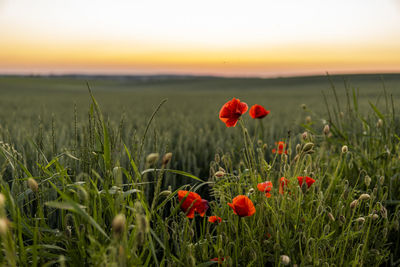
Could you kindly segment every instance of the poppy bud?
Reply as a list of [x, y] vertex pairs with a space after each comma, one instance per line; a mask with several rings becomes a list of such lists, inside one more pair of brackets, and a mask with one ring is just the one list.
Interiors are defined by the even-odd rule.
[[359, 198], [359, 200], [363, 201], [364, 200], [369, 200], [370, 199], [370, 195], [368, 194], [361, 194]]
[[263, 150], [267, 150], [268, 147], [267, 144], [264, 144], [263, 146]]
[[378, 214], [370, 214], [369, 217], [373, 219], [371, 220], [376, 220], [380, 217], [379, 216]]
[[350, 207], [351, 209], [356, 208], [358, 204], [358, 200], [355, 200], [350, 203]]
[[2, 235], [6, 235], [9, 229], [9, 223], [8, 219], [4, 218], [0, 218], [0, 234]]
[[79, 186], [77, 192], [79, 199], [83, 202], [87, 201], [88, 199], [88, 194], [86, 190], [81, 186]]
[[358, 224], [359, 223], [363, 224], [365, 222], [365, 218], [364, 217], [360, 217], [355, 220]]
[[348, 152], [348, 146], [344, 145], [342, 148], [342, 153], [344, 154]]
[[307, 107], [306, 104], [302, 104], [301, 107], [304, 111]]
[[152, 165], [156, 163], [158, 161], [159, 155], [158, 153], [150, 153], [146, 158], [146, 162], [148, 165]]
[[163, 190], [165, 191], [160, 192], [159, 196], [166, 197], [168, 197], [172, 192], [169, 190]]
[[287, 265], [289, 265], [290, 261], [290, 260], [289, 256], [285, 255], [281, 255], [280, 258], [282, 264], [286, 266]]
[[28, 186], [32, 191], [33, 192], [37, 193], [38, 191], [38, 183], [32, 178], [30, 178], [27, 180]]
[[221, 171], [217, 171], [215, 174], [216, 177], [219, 178], [223, 177], [225, 174], [225, 172]]
[[303, 148], [303, 151], [306, 153], [312, 150], [314, 146], [314, 144], [310, 142], [308, 143], [306, 143]]
[[6, 200], [4, 194], [0, 193], [0, 209], [2, 209], [5, 205]]
[[302, 135], [302, 138], [304, 141], [307, 140], [308, 136], [308, 132], [304, 132]]
[[170, 161], [172, 157], [172, 153], [170, 152], [167, 153], [163, 156], [162, 163], [164, 166], [168, 164]]
[[344, 118], [342, 117], [344, 117], [344, 113], [342, 112], [339, 113], [340, 117]]
[[335, 219], [332, 213], [329, 212], [328, 215], [329, 219], [334, 222], [335, 220]]
[[378, 128], [381, 128], [383, 125], [383, 120], [381, 119], [379, 119], [376, 124], [377, 129]]
[[301, 149], [301, 145], [299, 144], [297, 144], [296, 147], [296, 154], [299, 154]]
[[369, 186], [371, 182], [371, 179], [367, 174], [364, 179], [364, 183], [365, 183], [367, 187]]
[[214, 162], [215, 161], [217, 163], [221, 162], [220, 161], [220, 157], [219, 154], [215, 154]]
[[306, 123], [308, 124], [312, 123], [310, 122], [312, 121], [311, 116], [307, 116], [305, 119]]
[[383, 185], [384, 183], [385, 177], [383, 176], [382, 175], [379, 179], [380, 184]]
[[126, 219], [124, 214], [117, 214], [114, 218], [112, 222], [112, 227], [114, 234], [119, 236], [120, 235], [124, 232], [126, 223]]
[[387, 212], [386, 208], [381, 205], [381, 210], [380, 211], [381, 215], [385, 220], [387, 217]]
[[325, 126], [323, 130], [323, 132], [326, 136], [327, 135], [330, 133], [330, 128], [328, 124], [326, 125]]
[[342, 223], [345, 223], [346, 219], [345, 216], [341, 215], [340, 214], [339, 219]]
[[257, 144], [260, 148], [263, 144], [263, 141], [262, 140], [258, 140], [257, 143]]

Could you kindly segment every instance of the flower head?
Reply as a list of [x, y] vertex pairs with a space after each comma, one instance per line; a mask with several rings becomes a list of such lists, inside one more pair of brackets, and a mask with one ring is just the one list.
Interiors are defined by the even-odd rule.
[[284, 194], [284, 191], [287, 186], [289, 181], [284, 177], [281, 177], [279, 185], [279, 192], [280, 194]]
[[243, 195], [239, 195], [233, 199], [232, 203], [228, 203], [228, 205], [232, 208], [234, 213], [239, 216], [242, 217], [252, 216], [256, 211], [256, 210], [252, 202], [247, 196]]
[[210, 259], [210, 261], [217, 262], [219, 263], [217, 264], [222, 264], [223, 260], [224, 262], [224, 257], [219, 258], [217, 257], [215, 258]]
[[[195, 212], [199, 213], [202, 217], [204, 216], [208, 208], [208, 202], [207, 200], [203, 200], [197, 193], [192, 192], [183, 190], [179, 190], [178, 193], [178, 197], [180, 202], [182, 202], [181, 207], [182, 210], [186, 213], [188, 218], [194, 218], [194, 216]], [[183, 202], [184, 197], [187, 196], [185, 200]]]
[[286, 145], [283, 141], [280, 141], [275, 143], [277, 145], [277, 149], [272, 149], [272, 153], [275, 154], [275, 153], [282, 154], [287, 154]]
[[304, 182], [307, 184], [307, 188], [308, 188], [316, 181], [312, 178], [307, 176], [305, 177], [300, 176], [298, 177], [297, 177], [299, 184], [300, 188], [302, 186]]
[[267, 193], [265, 194], [267, 198], [270, 198], [271, 196], [271, 194], [269, 193], [272, 189], [273, 186], [272, 182], [268, 181], [265, 182], [261, 183], [260, 182], [257, 186], [258, 190], [262, 192], [263, 192]]
[[250, 116], [254, 119], [261, 119], [268, 115], [270, 112], [270, 111], [265, 109], [265, 108], [260, 105], [256, 104], [251, 107], [249, 112]]
[[221, 223], [222, 221], [222, 219], [220, 217], [216, 216], [210, 216], [208, 220], [209, 222], [214, 223]]
[[248, 110], [248, 107], [246, 103], [242, 102], [238, 99], [233, 98], [232, 100], [224, 104], [220, 111], [219, 116], [220, 120], [224, 122], [225, 123], [227, 127], [234, 127], [241, 116], [243, 114]]

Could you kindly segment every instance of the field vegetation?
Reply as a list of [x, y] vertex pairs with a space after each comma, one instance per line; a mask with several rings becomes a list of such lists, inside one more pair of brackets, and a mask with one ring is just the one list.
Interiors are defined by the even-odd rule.
[[[400, 99], [400, 75], [352, 75], [348, 76], [283, 78], [271, 79], [196, 77], [0, 77], [0, 232], [2, 248], [0, 259], [3, 265], [18, 266], [212, 266], [375, 266], [400, 264], [399, 206], [400, 202], [400, 127], [398, 103]], [[235, 127], [228, 127], [218, 118], [221, 107], [235, 97], [251, 106], [258, 103], [271, 112], [262, 119], [251, 119], [248, 111], [242, 114]]]

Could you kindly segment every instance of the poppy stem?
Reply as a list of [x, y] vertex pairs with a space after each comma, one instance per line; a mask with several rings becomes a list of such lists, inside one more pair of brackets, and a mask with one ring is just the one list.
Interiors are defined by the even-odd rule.
[[264, 136], [264, 127], [261, 119], [257, 120], [259, 121], [259, 129], [260, 127], [259, 138], [261, 140], [263, 140]]

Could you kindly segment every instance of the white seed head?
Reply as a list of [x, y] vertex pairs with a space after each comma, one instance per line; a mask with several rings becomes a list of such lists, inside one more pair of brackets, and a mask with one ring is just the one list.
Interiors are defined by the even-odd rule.
[[290, 264], [290, 257], [286, 255], [281, 255], [280, 258], [282, 264], [285, 265], [285, 266]]
[[348, 146], [344, 145], [342, 148], [342, 153], [344, 154], [348, 152]]

